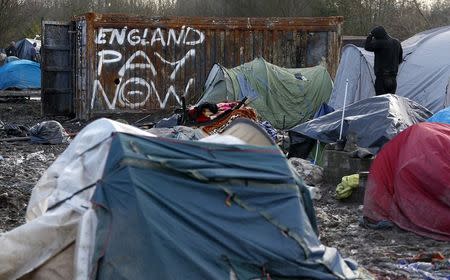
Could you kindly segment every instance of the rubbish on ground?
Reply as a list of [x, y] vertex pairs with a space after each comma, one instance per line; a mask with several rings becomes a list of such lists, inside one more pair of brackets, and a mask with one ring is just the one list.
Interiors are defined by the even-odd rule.
[[320, 200], [322, 196], [320, 189], [318, 187], [314, 187], [306, 185], [306, 187], [308, 190], [312, 199], [316, 200]]
[[396, 266], [401, 269], [402, 269], [411, 273], [411, 276], [419, 276], [423, 278], [421, 279], [432, 280], [446, 280], [450, 279], [450, 272], [448, 271], [450, 268], [448, 265], [446, 269], [447, 271], [446, 272], [442, 272], [441, 273], [440, 268], [436, 268], [436, 266], [430, 263], [426, 262], [405, 263], [400, 262]]
[[37, 159], [41, 161], [46, 161], [46, 156], [45, 158], [44, 151], [42, 150], [40, 151], [28, 154], [26, 157], [26, 160]]
[[306, 184], [312, 186], [320, 185], [323, 181], [323, 168], [310, 162], [310, 161], [299, 158], [290, 158], [289, 161], [292, 165], [294, 169], [305, 183]]
[[379, 230], [390, 229], [394, 227], [394, 224], [388, 220], [384, 220], [378, 221], [377, 222], [371, 221], [365, 217], [361, 217], [359, 221], [359, 225], [362, 227], [367, 228]]
[[340, 200], [350, 197], [354, 189], [359, 187], [359, 174], [351, 174], [353, 175], [345, 176], [342, 178], [342, 182], [336, 187], [336, 198]]
[[69, 140], [69, 136], [65, 130], [59, 122], [55, 121], [46, 121], [39, 123], [30, 128], [29, 132], [30, 136], [31, 143], [44, 144], [58, 144], [67, 143]]
[[441, 253], [443, 252], [427, 252], [425, 253], [421, 253], [411, 258], [402, 259], [403, 262], [405, 263], [424, 262], [429, 262], [433, 263], [438, 262], [442, 262], [447, 260], [443, 254]]
[[7, 124], [3, 124], [1, 128], [6, 134], [6, 135], [13, 136], [22, 137], [26, 137], [28, 133], [29, 129], [25, 126], [23, 125], [19, 125], [12, 123], [5, 123]]
[[27, 141], [31, 139], [32, 138], [27, 136], [25, 137], [18, 137], [4, 138], [0, 138], [0, 142], [12, 142], [23, 141]]

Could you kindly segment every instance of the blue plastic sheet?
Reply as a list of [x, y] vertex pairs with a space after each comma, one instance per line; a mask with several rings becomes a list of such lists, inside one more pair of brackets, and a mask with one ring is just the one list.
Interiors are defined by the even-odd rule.
[[41, 77], [40, 64], [32, 61], [26, 60], [15, 60], [17, 61], [12, 61], [0, 67], [0, 90], [11, 89], [41, 89]]
[[449, 107], [439, 111], [427, 120], [429, 122], [434, 122], [450, 124], [450, 107]]
[[276, 147], [264, 147], [215, 144], [159, 138], [145, 138], [117, 133], [112, 143], [103, 178], [97, 186], [93, 199], [98, 220], [94, 258], [95, 279], [229, 279], [233, 272], [237, 279], [254, 279], [258, 278], [285, 279], [355, 279], [354, 265], [349, 266], [336, 250], [321, 245], [312, 225], [315, 219], [310, 197], [302, 190], [306, 188], [297, 181], [287, 163], [286, 159]]

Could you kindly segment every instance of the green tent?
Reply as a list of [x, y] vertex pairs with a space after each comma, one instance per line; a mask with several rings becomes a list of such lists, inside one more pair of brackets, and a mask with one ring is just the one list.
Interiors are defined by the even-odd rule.
[[257, 58], [252, 61], [231, 69], [226, 68], [216, 63], [212, 68], [205, 84], [203, 95], [198, 103], [207, 102], [217, 103], [225, 101], [238, 101], [247, 96], [251, 105], [263, 119], [270, 121], [276, 129], [287, 129], [311, 119], [322, 103], [328, 101], [332, 90], [332, 80], [325, 67], [321, 66], [306, 68], [283, 68], [269, 63], [262, 58]]

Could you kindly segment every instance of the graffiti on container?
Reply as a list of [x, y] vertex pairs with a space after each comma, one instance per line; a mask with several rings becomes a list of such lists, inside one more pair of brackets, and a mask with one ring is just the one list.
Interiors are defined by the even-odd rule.
[[[194, 61], [196, 51], [193, 47], [204, 43], [205, 37], [204, 33], [196, 29], [184, 26], [179, 30], [157, 28], [153, 30], [147, 29], [129, 29], [125, 27], [121, 29], [105, 28], [100, 28], [95, 39], [95, 43], [98, 49], [97, 54], [97, 61], [96, 78], [93, 85], [93, 91], [90, 108], [94, 108], [96, 98], [103, 99], [109, 110], [113, 110], [118, 107], [134, 109], [144, 106], [154, 94], [161, 109], [165, 108], [171, 95], [181, 106], [181, 96], [186, 96], [194, 83], [194, 78], [190, 77], [182, 89], [177, 89], [175, 83], [177, 75], [186, 64]], [[170, 61], [154, 49], [158, 43], [163, 49], [170, 46], [191, 47], [181, 58], [175, 61]], [[114, 87], [114, 94], [108, 94], [101, 82], [104, 68], [112, 64], [114, 69], [118, 69]], [[151, 58], [158, 61], [172, 69], [168, 77], [169, 84], [167, 89], [158, 87], [155, 83], [155, 79], [161, 72], [155, 66]], [[125, 74], [137, 69], [145, 70], [151, 75], [144, 77], [135, 76], [135, 72], [130, 76]], [[128, 57], [121, 52], [124, 47], [131, 46], [137, 50]], [[138, 47], [145, 47], [145, 51]]]

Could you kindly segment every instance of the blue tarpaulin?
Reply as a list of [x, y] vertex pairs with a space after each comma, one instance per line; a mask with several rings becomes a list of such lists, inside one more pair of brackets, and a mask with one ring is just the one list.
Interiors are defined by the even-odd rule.
[[314, 212], [311, 200], [303, 184], [294, 176], [284, 156], [277, 147], [263, 147], [236, 145], [226, 145], [158, 138], [146, 138], [124, 134], [115, 134], [108, 157], [103, 177], [98, 184], [92, 200], [98, 219], [94, 258], [95, 279], [257, 279], [354, 279], [356, 274], [334, 248], [325, 247], [318, 241]]
[[11, 89], [37, 89], [41, 88], [41, 77], [40, 64], [32, 61], [26, 60], [15, 60], [17, 61], [12, 61], [0, 67], [0, 90]]
[[427, 120], [429, 122], [436, 122], [450, 124], [450, 107], [449, 107], [439, 111]]

